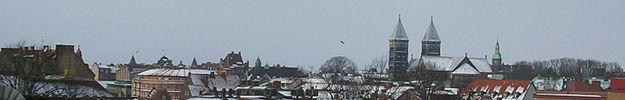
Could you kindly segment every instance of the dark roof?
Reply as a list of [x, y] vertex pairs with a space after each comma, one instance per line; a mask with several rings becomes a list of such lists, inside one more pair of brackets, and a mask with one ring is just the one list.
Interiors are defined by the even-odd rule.
[[252, 78], [264, 76], [262, 75], [266, 74], [272, 78], [281, 77], [286, 77], [295, 76], [297, 73], [298, 68], [286, 67], [262, 67], [256, 66], [258, 67], [253, 67], [250, 71], [250, 75], [252, 75]]

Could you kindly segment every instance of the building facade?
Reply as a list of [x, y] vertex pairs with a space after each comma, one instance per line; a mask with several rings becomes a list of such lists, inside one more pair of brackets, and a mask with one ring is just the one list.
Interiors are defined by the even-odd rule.
[[204, 69], [183, 69], [161, 68], [147, 70], [138, 74], [136, 78], [132, 82], [132, 97], [135, 97], [139, 99], [147, 99], [150, 95], [153, 90], [163, 89], [167, 90], [167, 92], [173, 100], [184, 100], [191, 97], [191, 93], [192, 89], [190, 89], [189, 85], [193, 84], [192, 78], [189, 76], [192, 74], [201, 74], [205, 77], [208, 77], [208, 74], [215, 72]]
[[440, 43], [441, 45], [441, 41], [438, 35], [438, 33], [433, 23], [433, 19], [431, 16], [431, 22], [427, 29], [422, 41], [421, 42], [422, 45], [421, 50], [421, 55], [424, 56], [440, 56], [441, 54], [440, 52], [441, 48]]
[[408, 36], [407, 36], [401, 21], [401, 18], [399, 18], [397, 25], [390, 38], [389, 39], [389, 46], [388, 71], [391, 77], [391, 80], [403, 80], [407, 78], [404, 78], [406, 71], [408, 67], [408, 55], [409, 41]]

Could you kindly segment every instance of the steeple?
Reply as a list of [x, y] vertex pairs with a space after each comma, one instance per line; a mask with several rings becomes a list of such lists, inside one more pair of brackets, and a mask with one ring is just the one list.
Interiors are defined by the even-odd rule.
[[422, 43], [422, 48], [421, 55], [424, 56], [440, 56], [440, 44], [441, 42], [436, 29], [433, 23], [433, 17], [431, 17], [431, 21], [429, 26], [426, 30], [423, 40], [421, 41]]
[[403, 25], [401, 21], [401, 15], [399, 15], [398, 22], [395, 29], [394, 30], [389, 40], [409, 40], [404, 29]]
[[138, 63], [136, 63], [134, 55], [133, 54], [130, 60], [129, 65], [136, 65]]
[[500, 60], [503, 58], [501, 56], [499, 43], [498, 41], [496, 42], [495, 51], [492, 58], [494, 60]]
[[434, 24], [433, 23], [433, 18], [431, 15], [431, 20], [430, 24], [427, 29], [422, 41], [431, 41], [436, 42], [436, 41], [440, 42], [440, 40], [436, 29]]
[[500, 40], [497, 40], [495, 48], [495, 51], [492, 58], [492, 65], [495, 66], [499, 66], [503, 65], [502, 61], [502, 57], [501, 56], [499, 43], [498, 41]]
[[409, 44], [409, 40], [407, 36], [401, 21], [401, 16], [400, 14], [396, 27], [393, 32], [389, 40], [389, 53], [388, 58], [389, 63], [388, 64], [389, 68], [387, 72], [391, 75], [390, 79], [393, 80], [401, 80], [406, 79], [405, 74], [408, 67], [408, 58]]
[[254, 68], [255, 67], [261, 67], [262, 65], [262, 63], [259, 57], [257, 57], [255, 64]]
[[192, 61], [191, 67], [192, 66], [193, 67], [197, 67], [198, 66], [195, 56]]

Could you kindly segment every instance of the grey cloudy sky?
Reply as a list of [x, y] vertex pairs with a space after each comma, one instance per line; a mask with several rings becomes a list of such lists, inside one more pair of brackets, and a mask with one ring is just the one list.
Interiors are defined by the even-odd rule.
[[[482, 57], [493, 53], [496, 39], [499, 34], [505, 64], [523, 60], [543, 60], [564, 57], [588, 58], [625, 64], [625, 0], [455, 0], [451, 1], [437, 0], [255, 0], [80, 0], [0, 0], [0, 43], [6, 44], [21, 40], [33, 43], [39, 43], [43, 40], [49, 43], [70, 43], [80, 45], [86, 62], [127, 63], [134, 51], [141, 50], [136, 56], [139, 63], [154, 63], [161, 56], [165, 55], [177, 62], [181, 60], [188, 65], [194, 57], [203, 62], [207, 61], [216, 62], [231, 51], [242, 51], [244, 59], [252, 61], [259, 56], [265, 62], [287, 65], [318, 66], [332, 56], [343, 55], [352, 59], [360, 66], [366, 65], [372, 58], [386, 54], [388, 47], [388, 39], [397, 22], [397, 15], [402, 13], [402, 21], [410, 39], [410, 53], [418, 57], [420, 50], [420, 41], [425, 31], [430, 16], [434, 16], [434, 21], [442, 41], [442, 55], [463, 56], [465, 52], [474, 57]], [[340, 45], [339, 40], [345, 41], [347, 45]]]

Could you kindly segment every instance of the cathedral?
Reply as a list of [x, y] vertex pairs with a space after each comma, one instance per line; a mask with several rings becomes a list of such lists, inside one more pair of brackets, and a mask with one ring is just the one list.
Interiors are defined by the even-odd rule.
[[442, 75], [437, 75], [443, 79], [437, 82], [445, 87], [451, 87], [462, 86], [463, 83], [467, 83], [476, 78], [484, 78], [488, 75], [493, 73], [491, 66], [497, 66], [502, 65], [501, 59], [501, 55], [499, 51], [499, 43], [497, 42], [491, 64], [487, 58], [488, 57], [468, 57], [466, 53], [464, 56], [441, 56], [441, 42], [432, 17], [421, 41], [421, 54], [419, 58], [412, 59], [408, 59], [409, 40], [403, 26], [400, 18], [396, 27], [389, 40], [389, 47], [388, 70], [391, 80], [397, 81], [408, 80], [410, 76], [406, 77], [411, 72], [410, 70], [420, 69], [416, 67], [424, 67], [426, 71]]

